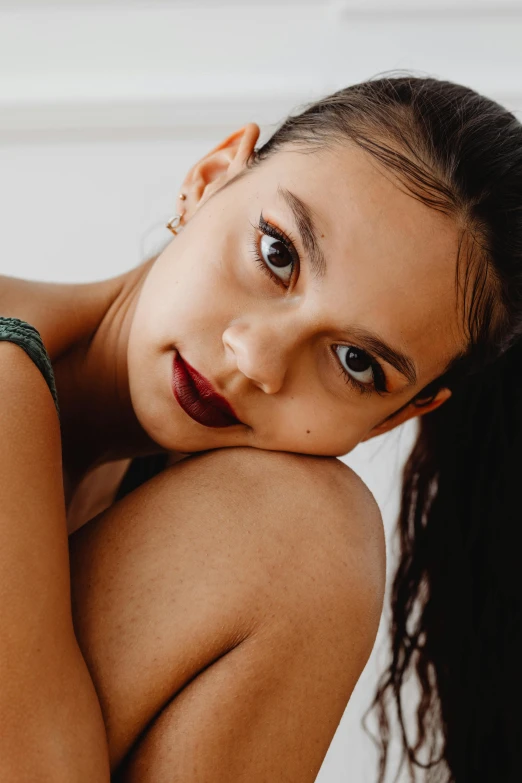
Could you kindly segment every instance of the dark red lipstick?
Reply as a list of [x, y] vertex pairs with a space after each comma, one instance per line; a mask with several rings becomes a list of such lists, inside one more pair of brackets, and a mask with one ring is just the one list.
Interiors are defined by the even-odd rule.
[[173, 362], [172, 388], [175, 398], [184, 411], [195, 421], [208, 427], [226, 427], [241, 424], [228, 402], [216, 392], [208, 380], [194, 369], [190, 364], [181, 358], [177, 350]]

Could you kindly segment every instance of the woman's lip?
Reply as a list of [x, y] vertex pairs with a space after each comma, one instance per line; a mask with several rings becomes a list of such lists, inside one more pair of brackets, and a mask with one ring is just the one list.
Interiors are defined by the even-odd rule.
[[189, 363], [182, 359], [181, 355], [176, 351], [173, 362], [173, 371], [172, 386], [174, 395], [179, 404], [188, 415], [197, 422], [209, 427], [225, 427], [242, 424], [225, 398], [218, 394], [207, 379], [195, 370]]

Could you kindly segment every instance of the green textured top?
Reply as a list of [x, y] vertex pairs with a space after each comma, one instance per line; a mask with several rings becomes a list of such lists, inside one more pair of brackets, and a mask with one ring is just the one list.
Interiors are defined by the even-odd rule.
[[45, 379], [53, 397], [58, 415], [60, 415], [59, 407], [54, 375], [50, 359], [40, 334], [35, 327], [26, 322], [14, 317], [4, 317], [0, 316], [0, 341], [9, 341], [19, 345], [29, 356], [38, 367]]

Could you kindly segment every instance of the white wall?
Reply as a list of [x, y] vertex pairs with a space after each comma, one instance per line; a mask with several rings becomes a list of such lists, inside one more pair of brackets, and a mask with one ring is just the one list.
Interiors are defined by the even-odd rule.
[[[0, 194], [1, 238], [0, 273], [45, 280], [77, 281], [99, 279], [129, 269], [169, 238], [162, 224], [170, 215], [186, 167], [233, 129], [252, 119], [262, 125], [265, 136], [290, 108], [334, 89], [392, 68], [405, 68], [467, 84], [515, 109], [522, 109], [522, 0], [386, 0], [221, 2], [168, 0], [141, 3], [122, 0], [109, 2], [24, 0], [0, 1]], [[377, 672], [385, 664], [378, 643], [335, 736], [318, 779], [320, 783], [374, 783], [376, 751], [358, 724], [373, 692]], [[415, 431], [412, 426], [360, 447], [347, 458], [372, 489], [382, 507], [389, 542], [397, 510], [400, 470]]]

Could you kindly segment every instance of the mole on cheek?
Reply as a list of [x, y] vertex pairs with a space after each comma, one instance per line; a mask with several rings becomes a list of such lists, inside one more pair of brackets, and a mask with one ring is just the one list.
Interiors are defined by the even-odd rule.
[[310, 430], [307, 430], [306, 433], [309, 434], [310, 434]]

